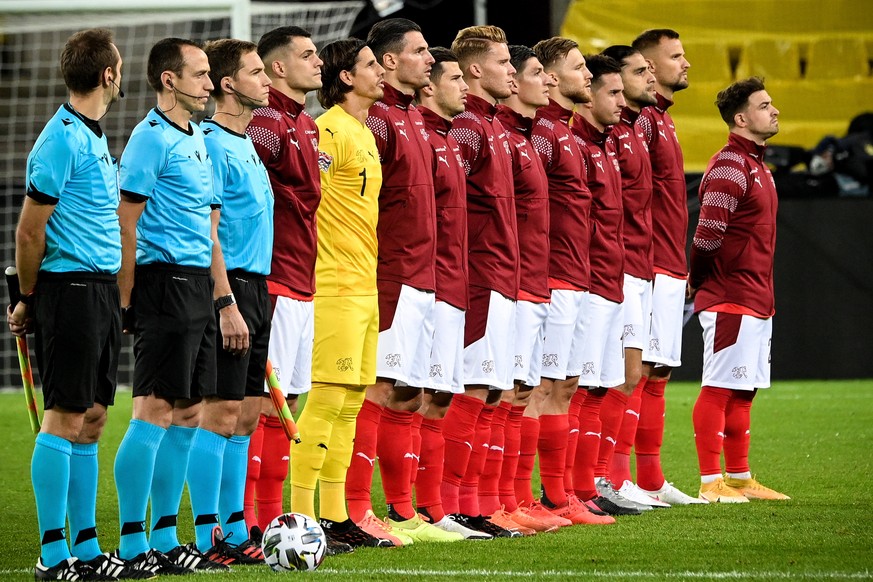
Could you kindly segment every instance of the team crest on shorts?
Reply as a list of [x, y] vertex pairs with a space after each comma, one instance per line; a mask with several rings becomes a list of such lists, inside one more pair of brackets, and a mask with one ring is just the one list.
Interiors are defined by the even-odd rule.
[[593, 361], [589, 361], [584, 363], [583, 364], [581, 370], [580, 375], [584, 376], [593, 375], [595, 374], [595, 365]]
[[492, 360], [484, 360], [481, 365], [483, 372], [488, 373], [492, 373], [494, 370], [494, 361]]
[[524, 369], [523, 359], [522, 355], [515, 355], [515, 367], [518, 368]]
[[558, 355], [555, 353], [550, 353], [548, 354], [543, 354], [542, 359], [542, 365], [545, 367], [553, 366], [558, 367]]
[[438, 377], [443, 378], [443, 372], [441, 364], [434, 364], [430, 366], [429, 377], [433, 378], [434, 377]]
[[747, 378], [747, 366], [737, 366], [732, 369], [732, 376], [736, 379]]
[[395, 368], [401, 366], [401, 354], [394, 353], [392, 354], [387, 354], [385, 358], [386, 364], [389, 368]]
[[624, 326], [624, 331], [622, 336], [622, 340], [629, 336], [634, 336], [635, 338], [634, 326], [633, 324], [629, 324]]
[[353, 361], [351, 357], [344, 358], [339, 358], [336, 363], [338, 370], [343, 372], [350, 371], [354, 371], [353, 365]]
[[652, 338], [649, 342], [649, 350], [655, 352], [660, 352], [659, 339], [657, 338]]

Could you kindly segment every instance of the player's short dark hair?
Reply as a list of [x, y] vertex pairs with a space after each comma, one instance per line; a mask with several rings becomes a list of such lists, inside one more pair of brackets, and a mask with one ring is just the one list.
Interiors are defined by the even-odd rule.
[[735, 126], [734, 118], [736, 114], [744, 110], [748, 105], [749, 96], [756, 92], [765, 90], [764, 81], [758, 77], [752, 77], [745, 79], [736, 81], [717, 94], [715, 103], [719, 110], [721, 116], [731, 129]]
[[78, 32], [69, 37], [65, 44], [60, 57], [60, 68], [66, 86], [72, 93], [81, 94], [87, 94], [101, 85], [101, 76], [106, 68], [110, 67], [115, 71], [118, 64], [119, 56], [113, 46], [113, 36], [110, 30], [103, 28], [95, 28]]
[[398, 53], [403, 50], [405, 43], [405, 37], [408, 32], [421, 32], [421, 28], [413, 21], [403, 18], [393, 18], [378, 22], [371, 27], [366, 42], [373, 52], [377, 60], [381, 65], [384, 53]]
[[626, 59], [641, 52], [637, 49], [627, 45], [612, 45], [601, 52], [600, 54], [604, 55], [613, 59], [624, 66]]
[[643, 53], [650, 49], [659, 45], [662, 39], [666, 38], [671, 40], [679, 38], [679, 33], [674, 30], [666, 28], [660, 29], [649, 29], [640, 34], [632, 43], [632, 47]]
[[556, 36], [548, 39], [542, 40], [534, 45], [533, 50], [536, 54], [537, 58], [546, 70], [550, 69], [559, 61], [563, 60], [571, 50], [578, 48], [578, 43], [571, 39]]
[[613, 58], [600, 54], [586, 56], [586, 65], [592, 76], [591, 81], [592, 85], [599, 85], [603, 76], [609, 74], [621, 74], [621, 64]]
[[464, 70], [469, 63], [489, 51], [493, 43], [507, 44], [506, 34], [501, 28], [491, 25], [482, 25], [469, 27], [459, 30], [450, 48], [457, 56], [461, 66]]
[[266, 57], [274, 51], [285, 47], [291, 42], [294, 37], [298, 37], [311, 38], [311, 33], [307, 30], [297, 26], [282, 26], [267, 32], [259, 39], [257, 46], [257, 51], [260, 57], [266, 61]]
[[164, 71], [171, 71], [177, 75], [181, 76], [184, 65], [184, 59], [182, 53], [182, 47], [189, 46], [202, 49], [202, 45], [194, 40], [169, 37], [158, 41], [150, 51], [147, 64], [147, 79], [150, 86], [157, 92], [161, 92], [164, 88], [160, 77]]
[[429, 50], [435, 62], [431, 65], [430, 80], [432, 83], [438, 83], [444, 71], [443, 63], [448, 62], [458, 62], [458, 58], [451, 50], [444, 47], [430, 47]]
[[522, 45], [509, 45], [510, 58], [510, 62], [516, 70], [516, 74], [520, 74], [525, 64], [529, 59], [537, 57], [536, 53], [529, 47]]
[[210, 41], [205, 45], [204, 50], [208, 58], [210, 70], [209, 76], [214, 88], [210, 92], [213, 97], [222, 98], [226, 93], [221, 85], [221, 80], [225, 77], [236, 78], [237, 73], [242, 67], [242, 56], [257, 50], [257, 45], [251, 42], [235, 39], [219, 39], [221, 40]]
[[363, 40], [353, 38], [335, 41], [324, 46], [319, 54], [319, 58], [323, 61], [322, 70], [322, 87], [317, 90], [317, 96], [321, 106], [327, 109], [345, 100], [345, 95], [352, 91], [352, 86], [345, 83], [340, 79], [341, 71], [353, 71], [357, 63], [360, 51], [368, 45]]

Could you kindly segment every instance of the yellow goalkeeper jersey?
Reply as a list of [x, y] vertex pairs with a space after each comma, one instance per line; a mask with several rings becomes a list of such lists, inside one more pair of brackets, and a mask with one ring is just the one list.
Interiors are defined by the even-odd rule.
[[376, 277], [378, 247], [376, 230], [379, 213], [378, 198], [382, 182], [382, 170], [376, 143], [370, 130], [336, 104], [316, 120], [319, 131], [319, 166], [321, 178], [322, 197], [317, 213], [316, 296], [360, 296], [377, 294]]

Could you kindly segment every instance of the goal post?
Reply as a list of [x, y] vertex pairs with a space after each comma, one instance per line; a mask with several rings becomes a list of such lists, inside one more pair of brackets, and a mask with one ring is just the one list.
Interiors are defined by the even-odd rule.
[[[248, 0], [125, 0], [109, 3], [103, 0], [1, 0], [0, 5], [0, 256], [3, 266], [14, 264], [15, 229], [24, 194], [26, 158], [44, 125], [68, 96], [57, 64], [63, 45], [72, 34], [85, 28], [104, 27], [112, 30], [123, 59], [122, 87], [126, 97], [115, 103], [101, 122], [114, 157], [119, 158], [133, 128], [155, 104], [155, 94], [146, 81], [147, 56], [151, 47], [160, 38], [177, 37], [201, 41], [230, 37], [256, 41], [267, 31], [282, 25], [297, 25], [310, 31], [317, 47], [347, 36], [358, 14], [365, 5], [364, 0], [325, 2], [252, 2]], [[0, 388], [17, 386], [18, 382], [17, 356], [11, 336], [0, 342]], [[119, 384], [129, 383], [132, 368], [131, 341], [128, 337], [120, 361]], [[314, 113], [319, 109], [313, 100], [306, 105]]]

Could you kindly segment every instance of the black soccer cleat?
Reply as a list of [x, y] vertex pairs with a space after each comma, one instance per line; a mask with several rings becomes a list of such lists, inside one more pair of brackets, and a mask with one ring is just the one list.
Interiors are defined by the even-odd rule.
[[153, 579], [157, 577], [157, 573], [150, 569], [144, 569], [139, 567], [130, 561], [124, 560], [115, 552], [112, 553], [106, 552], [85, 563], [94, 569], [97, 574], [108, 580], [140, 580]]
[[609, 515], [615, 516], [632, 515], [639, 515], [642, 513], [638, 509], [620, 506], [603, 496], [597, 496], [590, 501], [603, 512]]
[[226, 536], [222, 536], [221, 528], [216, 528], [212, 536], [213, 547], [205, 553], [206, 558], [211, 561], [221, 564], [228, 565], [233, 564], [250, 565], [263, 564], [265, 561], [260, 545], [251, 540], [247, 540], [238, 546], [231, 545], [227, 540], [233, 535], [230, 533]]
[[368, 533], [355, 524], [350, 518], [342, 522], [337, 522], [321, 518], [319, 522], [328, 539], [347, 544], [353, 548], [360, 547], [394, 547], [394, 543], [388, 539], [378, 538]]
[[184, 545], [180, 545], [166, 553], [167, 558], [177, 565], [187, 569], [188, 572], [203, 571], [228, 571], [231, 569], [226, 564], [215, 562], [207, 558], [193, 543]]
[[92, 567], [76, 558], [72, 557], [66, 559], [51, 567], [45, 566], [40, 557], [34, 569], [34, 577], [36, 581], [49, 580], [86, 581], [103, 580], [108, 579], [96, 573]]
[[129, 560], [128, 563], [133, 568], [147, 571], [159, 576], [170, 575], [185, 575], [191, 572], [187, 569], [177, 565], [173, 562], [164, 554], [157, 550], [151, 549], [146, 552], [140, 554]]
[[488, 534], [495, 538], [505, 538], [522, 537], [521, 533], [517, 531], [508, 530], [497, 525], [491, 522], [482, 515], [476, 516], [469, 516], [464, 514], [456, 513], [454, 514], [449, 514], [453, 520], [471, 529]]

